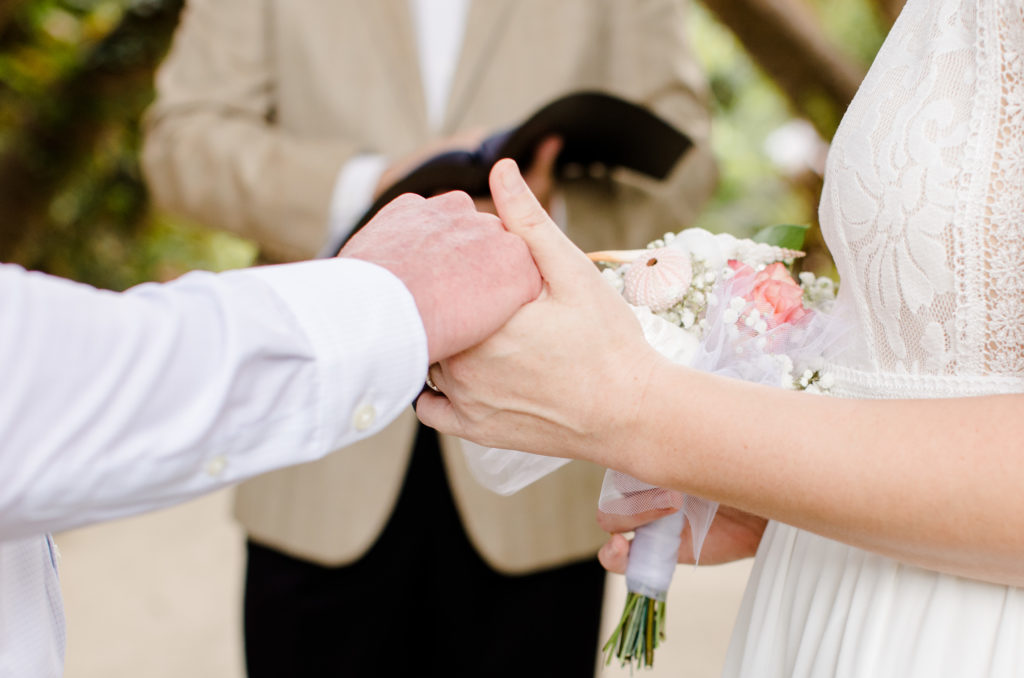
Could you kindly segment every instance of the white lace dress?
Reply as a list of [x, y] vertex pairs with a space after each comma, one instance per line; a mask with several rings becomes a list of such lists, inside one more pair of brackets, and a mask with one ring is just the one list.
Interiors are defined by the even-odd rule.
[[[820, 217], [841, 275], [840, 303], [854, 309], [865, 345], [836, 367], [838, 395], [861, 398], [926, 398], [1024, 392], [1024, 0], [909, 0], [843, 121], [830, 153]], [[994, 585], [927, 571], [777, 523], [768, 524], [731, 642], [725, 676], [910, 678], [1024, 676], [1024, 589]]]

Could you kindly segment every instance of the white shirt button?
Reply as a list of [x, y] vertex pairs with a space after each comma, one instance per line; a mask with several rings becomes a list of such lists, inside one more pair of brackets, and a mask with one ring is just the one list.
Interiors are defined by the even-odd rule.
[[353, 414], [352, 423], [353, 427], [358, 431], [365, 431], [373, 425], [376, 419], [376, 412], [374, 407], [370, 404], [364, 403], [357, 408]]
[[207, 474], [212, 477], [219, 477], [223, 472], [227, 464], [227, 460], [222, 456], [216, 456], [208, 461], [205, 468]]

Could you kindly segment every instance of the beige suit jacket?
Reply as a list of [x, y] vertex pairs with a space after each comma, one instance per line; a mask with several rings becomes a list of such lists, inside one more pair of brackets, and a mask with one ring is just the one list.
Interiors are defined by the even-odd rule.
[[[147, 114], [143, 165], [157, 204], [256, 241], [271, 261], [312, 257], [324, 245], [330, 200], [340, 167], [360, 152], [402, 157], [430, 141], [411, 16], [405, 0], [194, 0], [188, 3], [171, 50], [157, 77], [158, 98]], [[699, 146], [662, 184], [625, 173], [567, 181], [560, 187], [567, 206], [566, 232], [584, 249], [636, 246], [689, 224], [713, 188], [716, 173], [707, 146], [709, 130], [705, 84], [686, 44], [686, 0], [474, 0], [441, 135], [479, 126], [494, 130], [512, 125], [552, 98], [580, 89], [601, 89], [647, 105], [691, 135]], [[359, 559], [379, 535], [396, 501], [417, 425], [411, 409], [381, 434], [312, 464], [276, 472], [250, 481], [237, 494], [236, 515], [254, 540], [329, 566]], [[457, 440], [442, 440], [443, 455], [455, 499], [468, 534], [482, 556], [497, 570], [518, 574], [591, 556], [604, 538], [593, 520], [603, 471], [577, 461], [512, 497], [500, 497], [478, 485], [468, 472]]]

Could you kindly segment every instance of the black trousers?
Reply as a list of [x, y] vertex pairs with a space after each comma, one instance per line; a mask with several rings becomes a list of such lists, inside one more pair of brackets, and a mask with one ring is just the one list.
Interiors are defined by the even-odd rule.
[[379, 540], [362, 559], [346, 567], [327, 568], [249, 542], [244, 613], [246, 663], [250, 678], [418, 676], [444, 676], [593, 678], [598, 640], [604, 573], [595, 559], [525, 576], [505, 576], [489, 568], [473, 549], [459, 521], [441, 461], [436, 433], [421, 426], [407, 476], [395, 510]]

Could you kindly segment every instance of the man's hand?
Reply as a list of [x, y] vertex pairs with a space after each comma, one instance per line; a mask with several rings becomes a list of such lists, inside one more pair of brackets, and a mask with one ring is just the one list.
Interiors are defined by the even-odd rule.
[[465, 193], [454, 192], [427, 199], [409, 194], [401, 196], [387, 205], [345, 245], [338, 256], [362, 259], [382, 266], [398, 276], [414, 296], [426, 333], [430, 363], [445, 359], [475, 345], [499, 329], [520, 306], [538, 297], [541, 287], [541, 279], [527, 247], [519, 237], [508, 232], [496, 216], [477, 212], [472, 201]]

